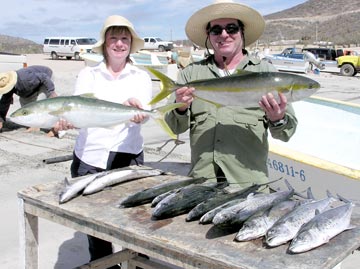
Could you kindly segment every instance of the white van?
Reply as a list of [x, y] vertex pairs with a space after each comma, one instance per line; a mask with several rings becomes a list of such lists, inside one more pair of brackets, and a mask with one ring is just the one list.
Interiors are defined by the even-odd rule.
[[44, 54], [50, 55], [52, 59], [57, 59], [60, 57], [66, 57], [66, 59], [71, 59], [73, 56], [75, 60], [80, 60], [80, 53], [90, 53], [93, 46], [97, 41], [95, 38], [85, 37], [48, 37], [44, 39], [43, 50]]

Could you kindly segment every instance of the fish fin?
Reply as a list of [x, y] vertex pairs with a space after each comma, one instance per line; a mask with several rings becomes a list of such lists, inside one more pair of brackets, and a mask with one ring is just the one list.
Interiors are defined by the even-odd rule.
[[254, 197], [255, 193], [253, 192], [249, 194], [248, 194], [246, 198], [247, 199], [252, 199]]
[[160, 79], [160, 87], [161, 91], [150, 101], [149, 105], [152, 105], [162, 100], [172, 93], [175, 87], [176, 88], [178, 86], [177, 83], [170, 78], [168, 77], [164, 74], [152, 68], [148, 67], [146, 68], [155, 76]]
[[66, 187], [71, 186], [71, 185], [67, 177], [66, 178], [65, 176], [64, 181]]
[[315, 198], [312, 192], [312, 191], [311, 187], [308, 187], [307, 192], [307, 199], [315, 200]]
[[224, 107], [224, 105], [214, 102], [211, 101], [200, 97], [195, 94], [195, 97], [198, 99], [203, 101], [214, 105], [218, 108]]
[[64, 106], [59, 109], [54, 111], [52, 111], [47, 114], [49, 114], [56, 117], [61, 117], [61, 114], [62, 116], [64, 112], [72, 110], [70, 109], [72, 108], [68, 106]]
[[152, 110], [156, 112], [155, 116], [153, 116], [154, 120], [160, 125], [171, 138], [176, 139], [177, 137], [177, 135], [173, 133], [173, 132], [165, 121], [164, 118], [165, 114], [170, 111], [177, 108], [184, 106], [184, 103], [174, 103], [170, 104], [156, 108]]
[[289, 190], [294, 190], [294, 189], [288, 181], [289, 180], [285, 179], [285, 182]]
[[236, 69], [234, 73], [233, 72], [232, 76], [241, 75], [247, 75], [251, 73], [252, 73], [254, 72], [244, 70], [242, 69]]
[[89, 98], [98, 99], [94, 94], [95, 93], [86, 93], [78, 95], [85, 98]]

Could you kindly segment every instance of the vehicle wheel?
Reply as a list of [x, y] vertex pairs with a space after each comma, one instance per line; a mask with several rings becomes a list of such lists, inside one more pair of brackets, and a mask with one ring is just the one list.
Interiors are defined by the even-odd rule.
[[355, 70], [353, 66], [350, 64], [345, 64], [341, 67], [340, 72], [340, 74], [344, 76], [353, 76], [355, 74]]
[[159, 48], [158, 48], [160, 52], [164, 52], [165, 51], [165, 47], [163, 46], [159, 46]]
[[54, 60], [58, 59], [58, 56], [56, 52], [51, 52], [51, 56], [52, 60]]
[[80, 60], [80, 55], [77, 51], [74, 55], [74, 59], [76, 60]]

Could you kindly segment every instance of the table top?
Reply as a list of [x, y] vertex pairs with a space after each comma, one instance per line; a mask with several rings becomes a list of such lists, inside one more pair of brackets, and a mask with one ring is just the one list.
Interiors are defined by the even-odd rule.
[[175, 175], [162, 175], [135, 180], [117, 185], [92, 195], [85, 196], [81, 195], [63, 204], [59, 204], [59, 195], [64, 186], [62, 179], [51, 183], [33, 186], [18, 192], [18, 197], [24, 200], [24, 203], [49, 213], [49, 219], [55, 221], [55, 217], [70, 220], [85, 229], [81, 232], [95, 231], [93, 235], [107, 235], [103, 237], [125, 247], [174, 264], [186, 268], [216, 269], [221, 268], [289, 268], [332, 268], [344, 259], [360, 246], [360, 215], [353, 213], [352, 224], [358, 226], [354, 229], [345, 231], [334, 238], [328, 243], [309, 252], [298, 254], [287, 254], [288, 244], [273, 248], [266, 248], [262, 239], [253, 240], [248, 242], [235, 242], [234, 240], [237, 230], [221, 229], [211, 225], [200, 225], [197, 221], [189, 222], [185, 221], [186, 214], [163, 220], [153, 220], [151, 216], [153, 208], [148, 204], [130, 208], [117, 208], [118, 203], [130, 194], [155, 185], [184, 177]]

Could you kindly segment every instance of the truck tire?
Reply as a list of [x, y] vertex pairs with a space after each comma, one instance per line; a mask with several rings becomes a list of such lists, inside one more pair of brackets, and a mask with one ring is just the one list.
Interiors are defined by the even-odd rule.
[[350, 64], [344, 64], [341, 68], [340, 70], [340, 74], [344, 76], [353, 76], [355, 75], [355, 71], [354, 67]]
[[51, 52], [51, 56], [52, 60], [54, 60], [58, 59], [58, 56], [56, 52]]
[[164, 52], [165, 51], [165, 47], [161, 45], [158, 47], [159, 51], [160, 52]]
[[80, 56], [79, 52], [76, 52], [74, 55], [74, 59], [76, 60], [80, 60], [81, 59]]

